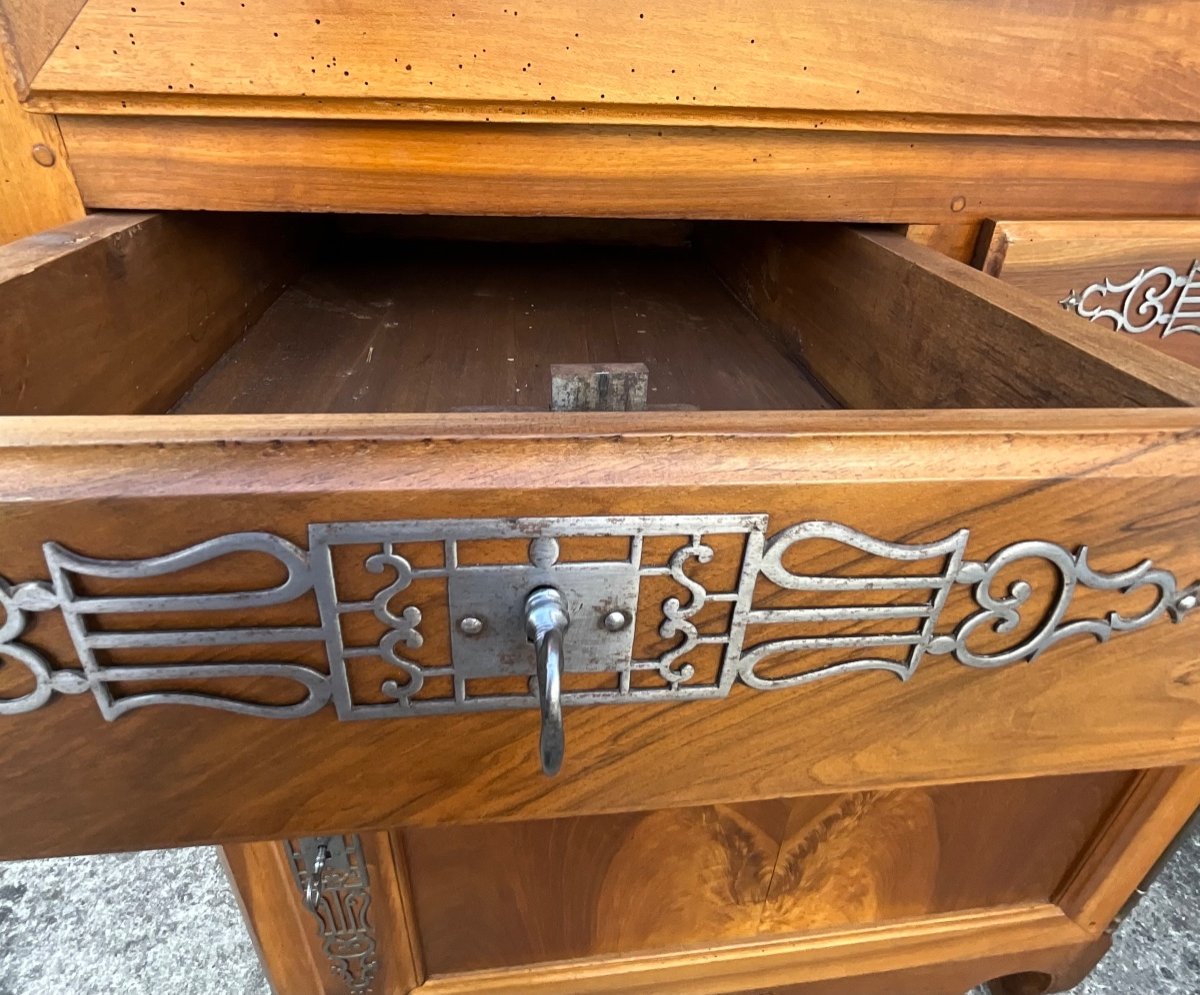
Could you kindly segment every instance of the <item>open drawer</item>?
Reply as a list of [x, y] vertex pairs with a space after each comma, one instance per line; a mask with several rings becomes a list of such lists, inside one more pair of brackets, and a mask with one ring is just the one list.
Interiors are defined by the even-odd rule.
[[[1200, 569], [1200, 386], [1193, 368], [1118, 337], [1099, 336], [1055, 307], [889, 232], [833, 226], [390, 222], [102, 215], [0, 250], [0, 307], [9, 344], [0, 388], [0, 570], [5, 578], [0, 677], [0, 855], [24, 856], [497, 818], [520, 819], [1176, 764], [1200, 760], [1200, 675], [1193, 608]], [[623, 411], [550, 411], [552, 364], [642, 363], [649, 369]], [[527, 638], [527, 596], [547, 588], [563, 596], [539, 623], [540, 659]], [[552, 753], [562, 705], [567, 753], [557, 778], [538, 774], [539, 745]], [[625, 370], [563, 374], [611, 399]]]
[[1040, 222], [995, 220], [986, 224], [978, 247], [978, 265], [988, 273], [1060, 305], [1065, 310], [1091, 322], [1099, 330], [1126, 336], [1200, 367], [1200, 222], [1185, 220], [1163, 221], [1058, 221]]

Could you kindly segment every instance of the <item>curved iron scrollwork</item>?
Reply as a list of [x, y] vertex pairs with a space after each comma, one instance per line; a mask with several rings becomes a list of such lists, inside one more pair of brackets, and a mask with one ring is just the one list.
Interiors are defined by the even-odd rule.
[[[1147, 560], [1128, 570], [1112, 573], [1094, 571], [1089, 564], [1086, 545], [1073, 554], [1054, 544], [1033, 541], [1015, 543], [1002, 550], [985, 563], [964, 563], [957, 574], [957, 582], [974, 584], [974, 596], [981, 609], [962, 621], [952, 636], [939, 636], [930, 645], [931, 654], [952, 653], [961, 664], [978, 668], [1004, 667], [1019, 661], [1031, 661], [1058, 642], [1077, 635], [1091, 636], [1103, 643], [1114, 633], [1142, 629], [1165, 614], [1178, 621], [1197, 604], [1197, 586], [1178, 591], [1175, 576], [1155, 567]], [[968, 644], [973, 634], [989, 629], [997, 634], [1016, 631], [1020, 626], [1023, 611], [1034, 590], [1026, 580], [1015, 581], [1003, 594], [994, 591], [999, 575], [1013, 564], [1026, 559], [1039, 559], [1053, 566], [1060, 574], [1057, 593], [1032, 630], [1014, 645], [1002, 651], [975, 653]], [[1152, 587], [1158, 592], [1152, 604], [1138, 615], [1126, 616], [1114, 611], [1101, 618], [1068, 621], [1066, 617], [1079, 585], [1097, 590], [1118, 592], [1123, 595], [1144, 587]]]
[[41, 653], [18, 642], [25, 630], [30, 612], [51, 610], [58, 606], [57, 598], [48, 585], [36, 581], [14, 587], [0, 577], [0, 608], [4, 613], [4, 620], [0, 627], [0, 666], [5, 661], [23, 666], [34, 681], [33, 689], [19, 698], [0, 699], [0, 714], [14, 714], [35, 710], [47, 703], [55, 692], [67, 694], [81, 694], [90, 690], [90, 685], [84, 674], [73, 669], [55, 670]]
[[389, 696], [401, 700], [406, 700], [422, 688], [424, 680], [422, 669], [413, 661], [401, 655], [397, 650], [401, 642], [410, 649], [419, 649], [425, 641], [419, 627], [423, 619], [421, 609], [414, 605], [405, 606], [397, 616], [389, 607], [392, 600], [410, 587], [413, 581], [413, 570], [408, 560], [396, 554], [389, 544], [385, 544], [384, 552], [369, 556], [364, 563], [369, 572], [380, 574], [389, 569], [395, 572], [395, 580], [377, 592], [371, 600], [372, 615], [391, 630], [379, 639], [379, 653], [388, 663], [405, 672], [406, 678], [403, 682], [388, 680], [381, 685], [381, 690]]
[[[690, 597], [685, 606], [678, 597], [667, 598], [662, 605], [664, 619], [659, 628], [659, 635], [669, 639], [681, 634], [685, 637], [679, 644], [658, 658], [658, 671], [673, 689], [695, 677], [695, 669], [685, 658], [705, 640], [692, 620], [707, 604], [708, 592], [703, 585], [692, 579], [686, 571], [688, 560], [694, 560], [700, 564], [710, 563], [714, 557], [714, 550], [700, 541], [700, 536], [695, 536], [689, 544], [677, 550], [671, 555], [668, 568], [670, 577], [689, 592]], [[683, 661], [677, 670], [675, 661]]]
[[[837, 674], [863, 670], [887, 670], [906, 681], [915, 671], [934, 634], [934, 630], [962, 561], [969, 532], [961, 530], [939, 541], [926, 544], [901, 544], [883, 541], [834, 522], [810, 521], [787, 528], [767, 542], [760, 567], [761, 575], [782, 589], [803, 592], [865, 595], [869, 592], [885, 592], [904, 599], [901, 603], [821, 605], [810, 607], [752, 609], [747, 618], [748, 625], [828, 627], [829, 622], [847, 626], [895, 623], [899, 631], [878, 632], [869, 637], [845, 633], [802, 635], [762, 642], [742, 654], [739, 669], [740, 680], [752, 687], [764, 689], [794, 686]], [[918, 573], [835, 575], [795, 574], [783, 561], [806, 542], [832, 542], [860, 551], [872, 560], [926, 566]], [[763, 678], [754, 669], [773, 656], [839, 649], [885, 649], [891, 647], [908, 649], [902, 657], [863, 656], [776, 678]], [[908, 600], [921, 592], [927, 592], [925, 599]]]
[[[1062, 307], [1092, 321], [1109, 320], [1116, 330], [1136, 336], [1160, 327], [1162, 339], [1181, 331], [1200, 334], [1200, 260], [1195, 260], [1187, 273], [1181, 273], [1166, 265], [1141, 269], [1136, 275], [1120, 283], [1107, 279], [1090, 285], [1080, 294], [1073, 290], [1059, 302]], [[1105, 299], [1112, 294], [1123, 295], [1115, 306], [1105, 306]]]
[[[881, 669], [908, 681], [925, 655], [946, 655], [971, 668], [994, 669], [1033, 659], [1065, 639], [1080, 635], [1103, 641], [1167, 618], [1176, 623], [1197, 606], [1198, 585], [1179, 587], [1173, 574], [1146, 561], [1112, 574], [1092, 568], [1086, 546], [1074, 552], [1047, 541], [1015, 541], [984, 561], [966, 560], [967, 528], [934, 542], [907, 544], [880, 540], [840, 523], [808, 520], [770, 535], [763, 515], [326, 523], [310, 526], [307, 550], [273, 534], [254, 532], [221, 536], [166, 556], [131, 560], [91, 559], [49, 542], [43, 549], [51, 580], [0, 586], [0, 666], [21, 666], [33, 677], [33, 690], [0, 701], [0, 715], [28, 712], [45, 706], [55, 694], [91, 693], [109, 721], [137, 708], [175, 703], [274, 719], [304, 717], [332, 703], [340, 718], [350, 720], [538, 706], [520, 613], [526, 591], [550, 583], [562, 592], [572, 611], [565, 670], [594, 674], [585, 686], [564, 686], [563, 705], [724, 698], [736, 682], [758, 690], [779, 690], [847, 673]], [[204, 594], [170, 588], [178, 573], [249, 553], [281, 582]], [[24, 641], [32, 614], [60, 611], [78, 656], [78, 666], [57, 666]], [[1123, 596], [1144, 589], [1155, 593], [1148, 607], [1089, 618], [1071, 618], [1081, 587]], [[582, 561], [560, 556], [560, 545], [575, 540], [618, 540], [619, 555]], [[1056, 591], [1038, 600], [1029, 580], [1003, 581], [1034, 560], [1057, 572]], [[491, 554], [473, 563], [477, 546], [527, 543], [527, 563]], [[945, 618], [952, 591], [968, 587], [976, 608], [954, 624]], [[154, 594], [84, 594], [102, 582], [164, 588]], [[654, 624], [637, 626], [638, 602], [653, 604], [652, 590], [659, 592]], [[187, 663], [145, 662], [147, 656], [182, 651]], [[262, 678], [295, 690], [262, 697]], [[240, 647], [255, 648], [244, 663], [228, 660]], [[127, 621], [119, 628], [99, 623], [118, 614]], [[526, 678], [499, 691], [497, 678]], [[432, 617], [450, 633], [426, 631]], [[175, 627], [182, 612], [194, 628]]]

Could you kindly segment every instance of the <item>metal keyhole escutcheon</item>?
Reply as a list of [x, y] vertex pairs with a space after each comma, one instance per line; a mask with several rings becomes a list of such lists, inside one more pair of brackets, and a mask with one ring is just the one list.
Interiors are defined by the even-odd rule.
[[525, 603], [525, 626], [528, 639], [533, 645], [536, 657], [536, 678], [541, 716], [540, 757], [543, 773], [553, 776], [561, 769], [565, 749], [561, 702], [561, 687], [563, 667], [563, 643], [570, 621], [565, 599], [559, 591], [551, 587], [543, 587], [530, 592]]

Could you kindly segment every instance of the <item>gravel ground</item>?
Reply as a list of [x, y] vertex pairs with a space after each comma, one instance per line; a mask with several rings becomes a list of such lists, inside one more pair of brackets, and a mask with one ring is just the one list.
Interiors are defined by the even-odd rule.
[[[0, 864], [0, 995], [270, 995], [214, 849], [181, 850]], [[1156, 884], [1118, 934], [1112, 952], [1074, 995], [1197, 995], [1200, 991], [1200, 833], [1196, 835], [1175, 855]]]
[[0, 864], [0, 995], [269, 995], [269, 989], [214, 848], [199, 848], [94, 857], [79, 857]]

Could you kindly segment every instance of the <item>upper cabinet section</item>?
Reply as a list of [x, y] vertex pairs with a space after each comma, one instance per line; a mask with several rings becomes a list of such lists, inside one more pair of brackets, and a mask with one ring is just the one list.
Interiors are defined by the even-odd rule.
[[645, 0], [394, 0], [88, 0], [31, 79], [32, 106], [60, 112], [129, 112], [471, 119], [566, 119], [641, 122], [656, 119], [705, 123], [746, 120], [820, 128], [863, 122], [898, 130], [939, 124], [947, 129], [1045, 133], [1093, 122], [1106, 134], [1193, 137], [1200, 120], [1196, 91], [1200, 10], [1185, 0], [1054, 4], [1017, 0], [845, 0], [835, 5], [819, 0], [649, 2]]
[[876, 223], [969, 224], [988, 218], [1030, 219], [1163, 218], [1200, 215], [1199, 5], [1193, 0], [1083, 0], [1066, 4], [1025, 0], [660, 0], [34, 0], [0, 0], [0, 38], [28, 110], [55, 115], [84, 204], [93, 209], [318, 211], [858, 221]]

